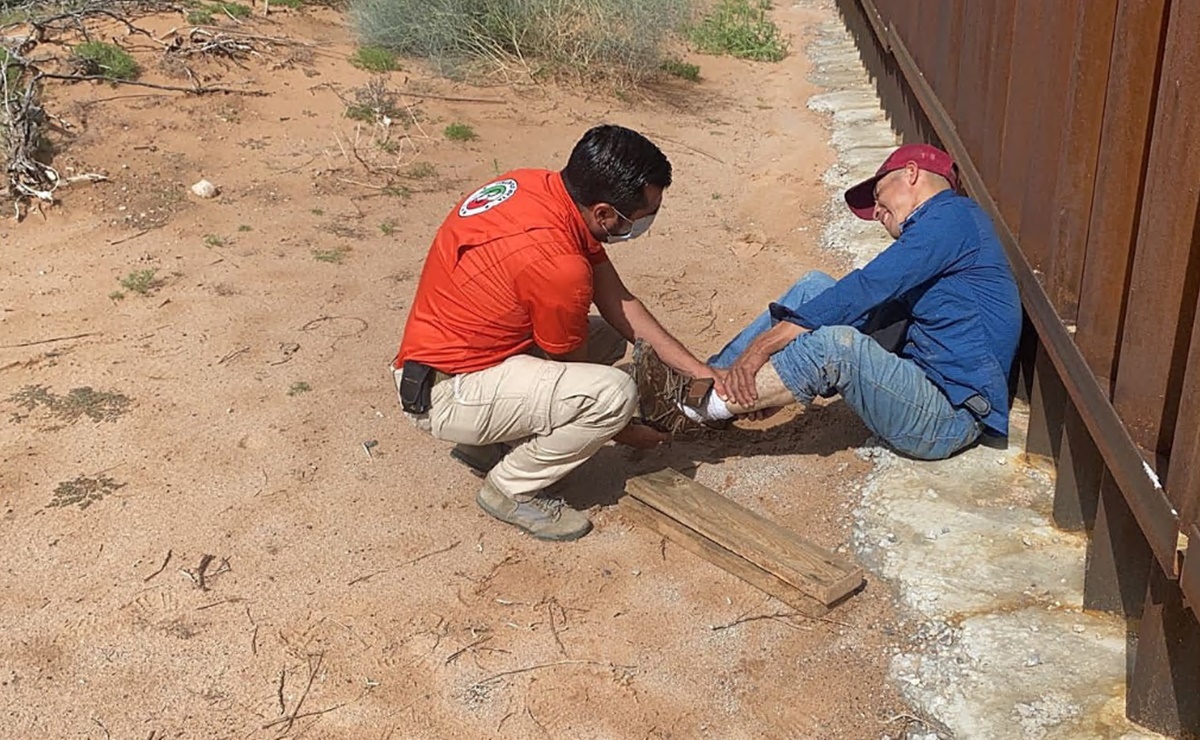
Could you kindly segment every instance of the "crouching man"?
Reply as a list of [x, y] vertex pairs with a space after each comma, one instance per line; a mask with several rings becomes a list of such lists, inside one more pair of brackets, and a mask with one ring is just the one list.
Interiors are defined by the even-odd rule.
[[[403, 409], [419, 428], [456, 445], [452, 455], [485, 477], [475, 499], [488, 514], [544, 540], [574, 540], [590, 531], [590, 520], [553, 495], [551, 487], [611, 440], [640, 447], [654, 447], [667, 436], [631, 420], [637, 405], [636, 387], [627, 373], [609, 366], [624, 356], [628, 341], [642, 340], [672, 369], [691, 376], [714, 377], [711, 371], [669, 334], [623, 283], [602, 245], [634, 239], [649, 230], [673, 177], [670, 162], [654, 144], [633, 130], [607, 124], [590, 129], [576, 145], [562, 172], [528, 169], [511, 172], [474, 192], [452, 211], [434, 237], [392, 369]], [[601, 317], [588, 317], [593, 302]]]

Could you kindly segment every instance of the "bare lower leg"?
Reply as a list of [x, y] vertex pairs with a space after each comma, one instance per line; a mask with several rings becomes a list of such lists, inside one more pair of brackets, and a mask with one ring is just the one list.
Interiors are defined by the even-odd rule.
[[741, 415], [761, 410], [779, 408], [796, 402], [795, 398], [791, 391], [786, 387], [772, 364], [767, 363], [758, 372], [756, 376], [757, 400], [752, 406], [744, 406], [733, 403], [727, 403], [728, 410], [735, 415]]

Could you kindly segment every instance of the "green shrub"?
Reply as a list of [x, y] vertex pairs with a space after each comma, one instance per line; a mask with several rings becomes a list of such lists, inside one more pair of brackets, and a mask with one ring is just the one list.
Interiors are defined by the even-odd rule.
[[187, 13], [187, 23], [194, 25], [211, 25], [216, 18], [230, 16], [237, 19], [242, 19], [250, 17], [254, 10], [249, 6], [233, 2], [216, 2], [218, 3], [202, 4]]
[[374, 72], [385, 72], [397, 69], [395, 54], [390, 50], [377, 46], [362, 46], [348, 59], [352, 65], [361, 69]]
[[405, 173], [406, 177], [414, 179], [425, 179], [433, 177], [437, 175], [437, 169], [432, 163], [426, 162], [418, 162], [412, 164]]
[[3, 66], [3, 71], [4, 81], [10, 97], [14, 97], [19, 95], [18, 85], [23, 73], [23, 68], [20, 63], [13, 59], [12, 52], [6, 48], [0, 47], [0, 62]]
[[161, 286], [162, 281], [156, 277], [156, 269], [133, 270], [123, 278], [119, 278], [120, 285], [129, 291], [142, 295], [147, 295], [153, 290]]
[[428, 58], [444, 73], [458, 74], [476, 64], [511, 70], [517, 68], [532, 74], [567, 72], [590, 78], [606, 78], [637, 83], [658, 73], [670, 40], [689, 20], [693, 0], [351, 0], [350, 13], [362, 41], [408, 55]]
[[312, 255], [317, 261], [335, 264], [341, 264], [344, 260], [346, 256], [346, 249], [341, 247], [327, 250], [312, 250]]
[[693, 82], [698, 82], [700, 78], [700, 69], [698, 65], [688, 63], [676, 58], [671, 58], [662, 62], [661, 69], [669, 75]]
[[786, 57], [790, 50], [790, 40], [782, 35], [779, 29], [766, 13], [771, 7], [770, 0], [722, 0], [690, 31], [689, 37], [699, 51], [711, 54], [726, 54], [739, 58], [757, 61], [779, 61]]
[[234, 2], [217, 2], [211, 6], [215, 13], [219, 13], [226, 14], [237, 19], [244, 19], [250, 17], [253, 13], [253, 9], [249, 6]]
[[131, 79], [137, 76], [139, 72], [139, 67], [131, 55], [120, 47], [110, 43], [94, 41], [87, 41], [72, 47], [72, 55], [82, 63], [89, 74], [100, 75], [116, 79]]
[[470, 125], [456, 122], [447, 126], [444, 131], [446, 138], [452, 141], [470, 141], [478, 138], [474, 130]]

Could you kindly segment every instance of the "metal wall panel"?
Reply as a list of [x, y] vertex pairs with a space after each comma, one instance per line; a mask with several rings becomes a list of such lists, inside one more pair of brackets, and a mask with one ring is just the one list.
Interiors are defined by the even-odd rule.
[[1159, 61], [1166, 18], [1166, 0], [1119, 0], [1112, 51], [1096, 172], [1104, 187], [1095, 188], [1089, 220], [1087, 245], [1080, 287], [1075, 341], [1100, 385], [1111, 393], [1116, 376], [1118, 353], [1124, 324], [1126, 295], [1144, 183], [1150, 129], [1157, 86]]
[[1016, 0], [995, 0], [989, 4], [992, 12], [989, 21], [989, 40], [988, 50], [990, 61], [988, 76], [985, 81], [985, 122], [983, 138], [984, 146], [978, 165], [981, 175], [990, 192], [998, 192], [1001, 178], [1002, 152], [1001, 142], [1008, 110], [1009, 86], [1014, 32], [1016, 21]]
[[1050, 289], [1045, 274], [1059, 246], [1054, 238], [1052, 220], [1060, 205], [1055, 198], [1058, 182], [1058, 163], [1063, 150], [1068, 85], [1072, 63], [1071, 57], [1074, 22], [1080, 5], [1090, 0], [1057, 0], [1041, 4], [1040, 28], [1030, 38], [1036, 39], [1035, 80], [1027, 105], [1021, 106], [1029, 113], [1015, 124], [1028, 132], [1028, 163], [1020, 190], [1009, 190], [1008, 197], [1022, 200], [1019, 223], [1009, 221], [1019, 235], [1022, 250], [1045, 288]]
[[1074, 36], [1065, 113], [1064, 134], [1058, 162], [1058, 181], [1054, 197], [1056, 207], [1052, 213], [1051, 238], [1056, 247], [1046, 275], [1050, 296], [1062, 320], [1077, 326], [1079, 304], [1092, 204], [1095, 193], [1102, 128], [1118, 7], [1118, 0], [1092, 0], [1078, 4], [1073, 18]]
[[[1170, 454], [1200, 283], [1200, 253], [1197, 249], [1197, 232], [1200, 222], [1200, 0], [1182, 0], [1172, 4], [1165, 43], [1136, 248], [1128, 293], [1128, 304], [1113, 402], [1137, 443], [1151, 454], [1166, 456]], [[1101, 177], [1122, 177], [1121, 172], [1109, 172]]]
[[960, 60], [954, 98], [956, 102], [951, 114], [955, 118], [958, 130], [968, 150], [976, 161], [985, 147], [984, 135], [987, 94], [986, 83], [991, 56], [989, 52], [990, 32], [988, 21], [991, 15], [990, 4], [984, 0], [963, 0], [962, 4]]
[[990, 186], [1005, 220], [1019, 239], [1021, 224], [1021, 213], [1033, 163], [1033, 144], [1040, 132], [1036, 132], [1031, 124], [1037, 107], [1037, 93], [1040, 75], [1044, 74], [1043, 64], [1046, 52], [1046, 18], [1053, 4], [1034, 0], [1017, 0], [1015, 27], [1021, 30], [1009, 39], [1012, 45], [1009, 73], [1007, 101], [1002, 131], [993, 140], [1000, 152], [1000, 175], [997, 188]]

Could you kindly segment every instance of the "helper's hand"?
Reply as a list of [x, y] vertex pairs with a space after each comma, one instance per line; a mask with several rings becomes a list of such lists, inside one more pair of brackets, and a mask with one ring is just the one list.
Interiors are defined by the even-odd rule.
[[612, 441], [637, 449], [653, 449], [670, 440], [672, 435], [653, 429], [649, 426], [639, 422], [633, 421], [614, 437]]
[[703, 378], [712, 378], [714, 382], [713, 390], [720, 398], [724, 399], [728, 398], [727, 377], [727, 373], [725, 370], [704, 366], [703, 369], [697, 371], [693, 377], [698, 379]]
[[727, 371], [726, 384], [728, 396], [724, 399], [745, 408], [752, 407], [757, 401], [756, 375], [769, 359], [769, 355], [758, 350], [752, 345], [731, 366]]

